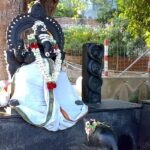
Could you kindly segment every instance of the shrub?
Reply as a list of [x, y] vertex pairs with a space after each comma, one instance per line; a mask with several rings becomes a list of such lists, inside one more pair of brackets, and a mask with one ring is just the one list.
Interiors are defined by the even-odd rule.
[[130, 33], [126, 32], [128, 31], [124, 31], [118, 26], [113, 26], [106, 28], [99, 27], [97, 28], [92, 28], [88, 26], [82, 25], [78, 26], [72, 26], [68, 28], [64, 29], [65, 43], [65, 47], [64, 45], [65, 51], [65, 52], [71, 55], [82, 55], [82, 45], [85, 43], [93, 43], [102, 44], [105, 38], [108, 38], [110, 42], [109, 47], [109, 56], [119, 56], [134, 57], [138, 57], [144, 50], [145, 52], [145, 43], [142, 37], [138, 38], [133, 38]]
[[82, 45], [85, 43], [103, 43], [104, 38], [105, 40], [106, 35], [104, 31], [99, 28], [98, 29], [94, 29], [90, 27], [86, 26], [74, 26], [70, 27], [66, 29], [64, 29], [65, 43], [65, 47], [64, 45], [65, 51], [67, 54], [76, 55], [82, 55]]

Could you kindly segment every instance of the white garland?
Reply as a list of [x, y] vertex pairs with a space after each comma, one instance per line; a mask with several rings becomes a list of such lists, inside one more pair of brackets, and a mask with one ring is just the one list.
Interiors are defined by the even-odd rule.
[[36, 29], [37, 31], [38, 26], [42, 26], [43, 28], [43, 30], [47, 31], [46, 25], [44, 24], [45, 23], [39, 20], [38, 20], [36, 21], [35, 21], [33, 26], [32, 27], [32, 28], [35, 34]]
[[55, 82], [55, 84], [57, 80], [61, 69], [61, 64], [62, 62], [61, 57], [61, 53], [59, 49], [57, 49], [57, 53], [55, 54], [57, 54], [55, 62], [54, 73], [53, 71], [51, 76], [45, 66], [45, 64], [43, 62], [43, 58], [41, 56], [39, 48], [32, 48], [32, 50], [35, 56], [36, 60], [35, 61], [37, 65], [38, 63], [38, 66], [46, 82]]
[[[39, 48], [32, 48], [32, 52], [34, 53], [36, 59], [35, 61], [38, 65], [41, 72], [46, 82], [55, 82], [55, 84], [57, 80], [61, 69], [62, 60], [61, 57], [61, 52], [59, 48], [53, 50], [56, 52], [56, 57], [54, 69], [54, 72], [51, 73], [51, 76], [50, 74], [46, 68], [45, 63], [44, 65], [43, 58], [41, 56]], [[38, 20], [38, 21], [35, 22], [32, 28], [34, 32], [33, 34], [28, 35], [28, 40], [32, 41], [34, 43], [36, 41], [35, 37], [35, 33], [37, 29], [38, 26], [43, 26], [43, 30], [46, 31], [47, 31], [46, 26], [44, 23], [44, 22]], [[46, 40], [53, 44], [56, 44], [56, 41], [50, 33], [50, 35], [46, 34], [46, 35], [41, 34], [41, 35], [38, 36], [43, 40], [45, 39]]]

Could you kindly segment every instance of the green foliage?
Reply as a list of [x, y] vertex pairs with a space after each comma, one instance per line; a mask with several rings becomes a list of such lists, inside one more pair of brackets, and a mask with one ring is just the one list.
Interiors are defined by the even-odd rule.
[[135, 90], [137, 91], [132, 92], [129, 98], [129, 101], [134, 103], [138, 103], [139, 99], [139, 90]]
[[116, 9], [113, 5], [113, 0], [111, 4], [110, 0], [90, 0], [98, 6], [98, 13], [97, 11], [98, 18], [97, 20], [104, 25], [104, 24], [108, 23], [112, 21], [113, 15], [116, 11]]
[[57, 6], [56, 10], [54, 14], [55, 17], [66, 17], [64, 16], [69, 17], [73, 17], [74, 15], [73, 9], [69, 7], [69, 8], [65, 5], [63, 3], [59, 3]]
[[98, 20], [104, 25], [107, 23], [113, 22], [113, 26], [109, 29], [108, 34], [109, 32], [108, 37], [110, 40], [110, 55], [121, 55], [136, 56], [138, 55], [137, 51], [138, 51], [142, 52], [142, 48], [144, 52], [145, 43], [145, 41], [150, 48], [150, 1], [144, 0], [111, 0], [113, 1], [107, 0], [90, 0], [93, 2], [98, 5], [99, 9], [98, 14]]
[[82, 55], [82, 45], [85, 43], [91, 42], [96, 43], [103, 43], [103, 42], [107, 35], [106, 31], [101, 29], [102, 28], [95, 29], [89, 28], [91, 27], [83, 26], [74, 26], [69, 28], [68, 28], [64, 30], [65, 40], [65, 52], [72, 55]]
[[146, 44], [147, 42], [147, 46], [150, 47], [150, 32], [148, 31], [146, 31], [145, 35], [144, 33]]
[[122, 25], [120, 25], [117, 23], [114, 25], [110, 27], [106, 28], [99, 27], [95, 29], [85, 26], [73, 26], [68, 28], [64, 30], [65, 40], [65, 49], [66, 53], [73, 55], [82, 55], [82, 45], [85, 43], [91, 42], [98, 43], [103, 43], [103, 42], [105, 38], [109, 39], [110, 42], [109, 47], [109, 56], [121, 56], [136, 57], [140, 54], [138, 53], [144, 51], [145, 43], [144, 39], [142, 37], [138, 38], [133, 38], [131, 34], [124, 29], [125, 26], [121, 21]]
[[[103, 43], [104, 38], [108, 38], [110, 42], [109, 49], [109, 55], [112, 56], [117, 55], [122, 56], [135, 57], [139, 56], [139, 52], [142, 53], [145, 49], [145, 41], [150, 47], [150, 18], [149, 20], [150, 9], [148, 9], [150, 1], [142, 0], [132, 0], [134, 1], [129, 0], [123, 1], [125, 0], [117, 0], [118, 8], [114, 5], [113, 0], [111, 4], [109, 0], [90, 0], [98, 5], [99, 9], [98, 14], [98, 20], [104, 25], [107, 23], [111, 24], [111, 26], [106, 28], [105, 26], [100, 27], [96, 29], [93, 29], [89, 27], [82, 26], [76, 27], [78, 26], [71, 27], [64, 30], [65, 36], [65, 52], [75, 55], [82, 55], [82, 47], [83, 43], [92, 42], [99, 43]], [[55, 13], [55, 16], [61, 17], [65, 16], [72, 17], [76, 17], [74, 18], [80, 17], [81, 13], [78, 11], [84, 11], [87, 5], [85, 0], [75, 0], [69, 1], [65, 0], [61, 0], [59, 4]]]
[[28, 8], [32, 8], [33, 4], [34, 6], [35, 0], [32, 0], [28, 5]]
[[121, 12], [120, 17], [121, 17], [126, 20], [128, 20], [128, 31], [135, 37], [141, 36], [141, 35], [145, 37], [145, 41], [146, 41], [148, 46], [150, 47], [150, 1], [146, 0], [117, 0], [118, 2], [118, 7]]
[[113, 14], [115, 11], [115, 9], [112, 9], [108, 7], [107, 8], [103, 7], [105, 8], [101, 8], [98, 12], [98, 19], [97, 19], [100, 23], [105, 24], [111, 22], [112, 17], [113, 19]]
[[81, 17], [82, 13], [86, 8], [86, 4], [84, 0], [70, 0], [72, 1], [64, 0], [60, 0], [60, 2], [58, 4], [54, 14], [55, 17], [72, 17], [77, 18]]
[[145, 49], [145, 44], [144, 37], [134, 37], [127, 31], [128, 23], [126, 20], [123, 20], [118, 17], [117, 17], [113, 19], [113, 26], [111, 26], [108, 30], [108, 35], [107, 35], [110, 41], [109, 50], [109, 55], [112, 56], [116, 55], [117, 56], [121, 56], [136, 57], [140, 55]]

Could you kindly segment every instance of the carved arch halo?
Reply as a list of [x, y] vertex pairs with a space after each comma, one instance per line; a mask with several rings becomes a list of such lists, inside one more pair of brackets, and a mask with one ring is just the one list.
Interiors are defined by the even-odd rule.
[[35, 21], [39, 20], [43, 22], [46, 26], [48, 31], [52, 34], [54, 39], [56, 40], [58, 45], [61, 50], [63, 50], [64, 44], [64, 34], [63, 34], [61, 26], [58, 23], [54, 18], [45, 15], [45, 12], [41, 4], [39, 3], [35, 4], [34, 4], [31, 10], [31, 13], [23, 14], [19, 15], [11, 21], [9, 26], [7, 30], [7, 43], [9, 47], [9, 49], [15, 49], [18, 45], [19, 41], [24, 40], [22, 39], [21, 38], [21, 33], [30, 28], [33, 26]]

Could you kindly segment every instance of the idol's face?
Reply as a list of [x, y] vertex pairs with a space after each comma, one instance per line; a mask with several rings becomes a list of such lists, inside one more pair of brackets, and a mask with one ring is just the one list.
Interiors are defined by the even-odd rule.
[[42, 48], [44, 52], [45, 57], [50, 57], [51, 54], [53, 50], [52, 45], [50, 41], [50, 35], [49, 35], [47, 30], [44, 26], [40, 25], [38, 26], [37, 27], [37, 28], [35, 32], [35, 35], [38, 42], [42, 47]]
[[45, 29], [41, 24], [40, 26], [38, 26], [35, 34], [38, 36], [38, 35], [43, 34], [48, 34], [47, 31], [46, 27]]

